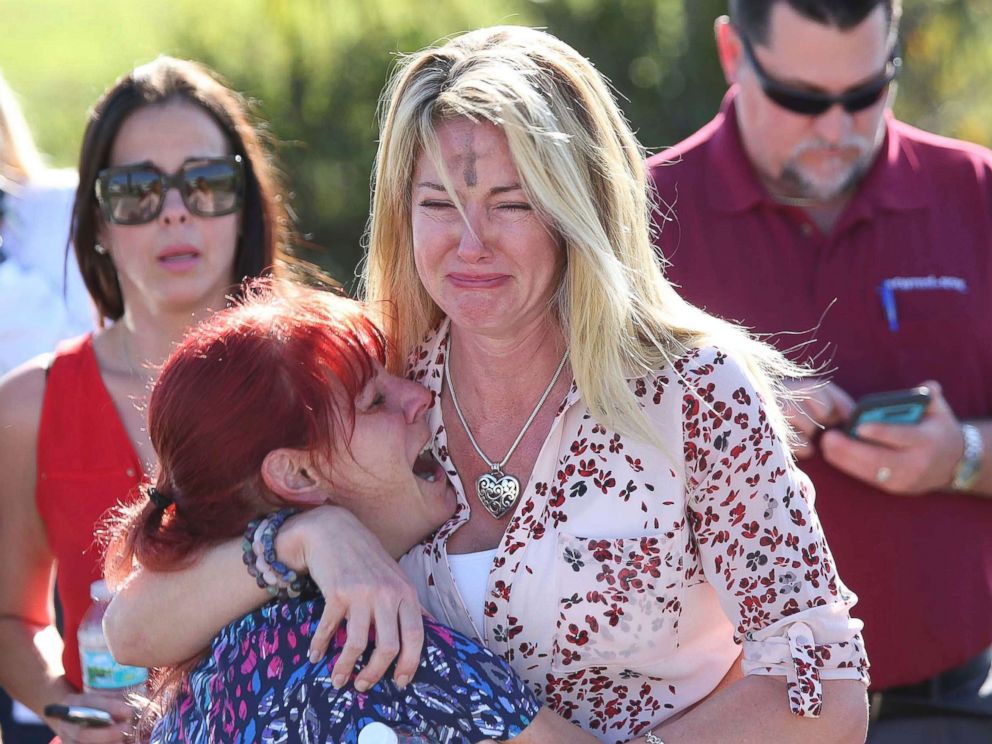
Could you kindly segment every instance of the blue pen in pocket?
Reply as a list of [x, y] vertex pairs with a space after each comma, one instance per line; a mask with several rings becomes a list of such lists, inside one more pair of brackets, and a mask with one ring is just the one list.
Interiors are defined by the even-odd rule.
[[891, 279], [884, 279], [878, 289], [883, 310], [885, 314], [890, 332], [897, 332], [899, 328], [894, 281]]

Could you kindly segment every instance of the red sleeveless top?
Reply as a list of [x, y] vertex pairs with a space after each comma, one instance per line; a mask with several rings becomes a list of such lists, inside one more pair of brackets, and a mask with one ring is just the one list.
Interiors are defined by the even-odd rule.
[[58, 347], [46, 383], [38, 435], [36, 505], [46, 528], [49, 546], [57, 561], [57, 587], [63, 609], [64, 667], [68, 681], [81, 689], [81, 671], [76, 631], [89, 604], [89, 586], [102, 577], [102, 552], [96, 540], [95, 527], [107, 510], [123, 499], [133, 498], [133, 491], [143, 477], [142, 467], [101, 376], [93, 349], [92, 335], [62, 342]]

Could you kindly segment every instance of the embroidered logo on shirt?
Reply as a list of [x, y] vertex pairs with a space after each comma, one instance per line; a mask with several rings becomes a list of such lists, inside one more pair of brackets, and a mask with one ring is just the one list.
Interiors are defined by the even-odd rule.
[[890, 332], [897, 332], [899, 328], [898, 313], [896, 299], [896, 292], [917, 291], [932, 291], [939, 290], [954, 291], [965, 295], [968, 291], [967, 281], [963, 278], [954, 276], [937, 276], [932, 274], [924, 277], [891, 277], [883, 280], [878, 289], [883, 310], [886, 316]]

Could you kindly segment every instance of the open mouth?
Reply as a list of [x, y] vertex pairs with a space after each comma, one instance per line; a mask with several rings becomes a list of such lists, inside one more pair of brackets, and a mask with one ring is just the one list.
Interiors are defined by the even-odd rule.
[[159, 260], [165, 263], [187, 261], [198, 258], [199, 253], [194, 251], [190, 251], [188, 252], [177, 252], [161, 256]]
[[429, 443], [419, 454], [414, 462], [412, 470], [415, 477], [432, 483], [442, 479], [444, 475], [443, 469], [434, 456]]

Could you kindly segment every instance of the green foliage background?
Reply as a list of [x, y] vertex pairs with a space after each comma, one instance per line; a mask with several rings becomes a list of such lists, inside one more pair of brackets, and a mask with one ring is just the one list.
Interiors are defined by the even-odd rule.
[[[173, 0], [167, 3], [136, 3], [131, 0], [3, 0], [7, 29], [0, 51], [0, 68], [20, 95], [40, 145], [55, 165], [74, 165], [87, 108], [118, 75], [162, 52], [199, 59], [218, 70], [236, 87], [255, 98], [276, 139], [302, 234], [324, 249], [309, 255], [348, 284], [358, 259], [369, 199], [368, 182], [375, 146], [377, 96], [397, 56], [463, 30], [499, 22], [543, 26], [584, 52], [613, 82], [642, 141], [652, 151], [676, 142], [712, 117], [725, 89], [712, 38], [712, 20], [726, 9], [726, 0], [241, 0]], [[904, 0], [903, 45], [906, 59], [896, 109], [901, 118], [933, 131], [992, 145], [992, 4], [985, 0]]]

